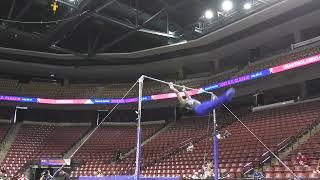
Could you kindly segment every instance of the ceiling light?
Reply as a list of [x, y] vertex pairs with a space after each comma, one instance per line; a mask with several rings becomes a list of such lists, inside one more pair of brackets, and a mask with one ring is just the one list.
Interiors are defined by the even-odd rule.
[[209, 10], [205, 11], [205, 18], [208, 19], [212, 19], [213, 18], [213, 14], [212, 10]]
[[222, 4], [222, 9], [225, 11], [231, 11], [229, 10], [233, 9], [233, 5], [232, 1], [228, 0], [225, 0]]
[[244, 4], [243, 8], [247, 10], [250, 9], [251, 9], [252, 5], [252, 4], [248, 2]]

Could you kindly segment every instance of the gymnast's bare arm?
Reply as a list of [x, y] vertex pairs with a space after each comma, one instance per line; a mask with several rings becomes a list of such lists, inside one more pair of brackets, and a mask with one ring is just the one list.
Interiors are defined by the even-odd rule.
[[175, 88], [174, 87], [172, 83], [170, 83], [169, 86], [172, 91], [176, 94], [178, 100], [181, 105], [184, 105], [186, 102], [180, 94], [180, 92]]
[[182, 91], [184, 92], [184, 93], [187, 99], [193, 99], [191, 97], [186, 90], [186, 88], [184, 86]]

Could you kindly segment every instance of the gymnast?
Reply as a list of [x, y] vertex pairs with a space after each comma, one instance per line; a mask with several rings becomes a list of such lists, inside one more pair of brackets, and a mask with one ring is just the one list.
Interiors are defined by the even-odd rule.
[[[211, 100], [205, 102], [201, 102], [195, 99], [191, 98], [191, 96], [187, 93], [186, 88], [181, 89], [185, 95], [185, 99], [181, 96], [180, 92], [174, 87], [173, 83], [169, 83], [169, 86], [172, 91], [177, 95], [177, 98], [183, 111], [190, 112], [194, 112], [195, 114], [203, 116], [203, 115], [207, 115], [211, 112], [216, 108], [223, 104], [231, 101], [235, 94], [235, 89], [233, 88], [228, 89], [222, 96], [219, 96]], [[177, 116], [180, 117], [176, 119], [178, 119], [182, 116]]]

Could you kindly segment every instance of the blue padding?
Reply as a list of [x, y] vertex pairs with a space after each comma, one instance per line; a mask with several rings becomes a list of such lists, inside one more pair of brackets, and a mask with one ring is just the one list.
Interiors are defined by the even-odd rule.
[[204, 102], [194, 108], [194, 110], [197, 115], [202, 115], [200, 116], [206, 115], [213, 111], [216, 108], [222, 105], [223, 104], [231, 101], [235, 94], [235, 89], [233, 88], [231, 88], [227, 90], [223, 95], [216, 98], [212, 100]]
[[[134, 176], [107, 176], [105, 177], [79, 177], [79, 180], [134, 180]], [[142, 177], [141, 175], [140, 179], [147, 180], [179, 180], [179, 177]]]

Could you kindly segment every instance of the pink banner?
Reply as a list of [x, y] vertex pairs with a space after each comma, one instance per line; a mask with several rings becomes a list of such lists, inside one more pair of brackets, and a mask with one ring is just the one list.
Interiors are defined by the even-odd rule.
[[158, 100], [162, 99], [175, 98], [177, 97], [175, 93], [166, 93], [168, 94], [163, 94], [153, 95], [151, 96], [153, 100]]
[[320, 62], [320, 54], [313, 56], [299, 60], [293, 62], [278, 66], [271, 68], [270, 69], [271, 72], [273, 73], [277, 73], [291, 69], [298, 68], [296, 67], [304, 66], [310, 64], [317, 63], [315, 62]]
[[89, 100], [91, 99], [60, 99], [56, 100], [52, 99], [45, 99], [39, 98], [37, 99], [39, 103], [50, 104], [94, 104]]
[[[153, 100], [167, 99], [171, 98], [175, 98], [177, 97], [175, 93], [166, 93], [168, 94], [163, 94], [153, 95], [151, 96]], [[190, 96], [198, 94], [200, 94], [198, 93], [204, 90], [201, 88], [199, 89], [194, 90], [190, 91], [187, 91], [187, 92]], [[180, 92], [180, 95], [182, 96], [186, 95], [182, 92]]]

